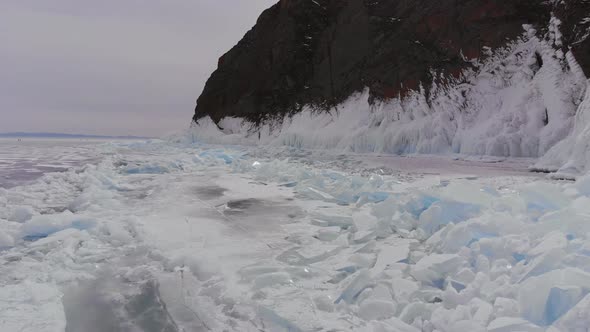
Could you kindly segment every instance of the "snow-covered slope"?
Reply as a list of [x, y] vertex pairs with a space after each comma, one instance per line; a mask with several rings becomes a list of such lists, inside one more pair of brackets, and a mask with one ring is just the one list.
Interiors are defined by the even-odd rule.
[[586, 77], [571, 52], [564, 54], [560, 49], [559, 20], [553, 18], [546, 39], [540, 39], [531, 26], [524, 26], [525, 31], [521, 37], [506, 47], [495, 51], [482, 62], [473, 61], [473, 68], [463, 72], [459, 78], [446, 78], [439, 74], [433, 88], [427, 92], [423, 89], [404, 98], [370, 105], [368, 91], [354, 95], [329, 113], [318, 113], [309, 108], [291, 117], [271, 122], [256, 128], [250, 123], [238, 118], [224, 118], [219, 123], [220, 128], [207, 118], [201, 119], [193, 128], [193, 137], [202, 141], [247, 144], [283, 145], [307, 148], [335, 149], [345, 151], [401, 154], [412, 153], [448, 153], [524, 157], [540, 157], [571, 133], [576, 110], [582, 101], [586, 87]]

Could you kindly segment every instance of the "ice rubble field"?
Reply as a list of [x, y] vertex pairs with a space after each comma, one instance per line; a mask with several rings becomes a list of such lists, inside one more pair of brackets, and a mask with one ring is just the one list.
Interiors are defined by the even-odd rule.
[[588, 331], [590, 324], [590, 176], [574, 182], [557, 182], [529, 176], [471, 176], [451, 174], [384, 175], [378, 168], [355, 173], [324, 165], [300, 152], [297, 159], [254, 148], [212, 146], [179, 142], [152, 141], [139, 143], [112, 143], [96, 147], [103, 157], [99, 163], [48, 174], [30, 184], [0, 191], [0, 331], [453, 331]]

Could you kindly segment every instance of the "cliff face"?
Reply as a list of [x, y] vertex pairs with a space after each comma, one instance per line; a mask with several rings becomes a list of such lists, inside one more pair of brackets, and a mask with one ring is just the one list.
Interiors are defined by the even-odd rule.
[[[459, 78], [462, 71], [473, 65], [473, 60], [483, 58], [493, 50], [503, 46], [523, 33], [523, 24], [528, 24], [535, 28], [540, 39], [549, 38], [560, 41], [553, 46], [566, 52], [570, 49], [587, 76], [590, 75], [590, 0], [551, 1], [529, 0], [282, 0], [261, 14], [255, 25], [234, 48], [219, 58], [218, 68], [211, 76], [197, 102], [194, 121], [209, 115], [215, 123], [226, 117], [239, 117], [259, 124], [274, 117], [299, 112], [304, 105], [312, 105], [315, 109], [328, 110], [354, 93], [369, 87], [369, 102], [404, 97], [408, 92], [423, 87], [427, 96], [432, 82], [446, 83], [448, 78]], [[549, 24], [553, 14], [562, 24]], [[542, 67], [542, 57], [538, 55], [538, 65]], [[551, 26], [560, 28], [556, 32]]]

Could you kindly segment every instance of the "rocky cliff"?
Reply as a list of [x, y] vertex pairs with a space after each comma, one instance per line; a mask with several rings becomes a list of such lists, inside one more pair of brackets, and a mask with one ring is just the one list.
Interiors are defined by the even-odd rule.
[[[538, 39], [550, 43], [552, 48], [565, 54], [570, 50], [586, 75], [590, 77], [590, 0], [363, 0], [282, 0], [262, 13], [255, 25], [236, 46], [219, 58], [218, 68], [211, 76], [197, 102], [194, 121], [209, 116], [216, 123], [226, 117], [238, 117], [260, 125], [267, 121], [300, 112], [305, 107], [327, 112], [353, 94], [368, 88], [368, 101], [372, 104], [393, 99], [401, 99], [415, 91], [421, 91], [427, 101], [433, 85], [456, 85], [462, 83], [464, 71], [473, 69], [497, 50], [518, 39], [524, 32], [523, 25], [533, 28]], [[536, 68], [543, 66], [543, 55], [536, 51], [534, 56]], [[563, 61], [564, 70], [569, 65]]]

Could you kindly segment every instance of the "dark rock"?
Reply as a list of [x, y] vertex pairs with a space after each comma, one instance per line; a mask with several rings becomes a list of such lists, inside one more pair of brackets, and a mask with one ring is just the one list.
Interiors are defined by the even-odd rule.
[[590, 22], [583, 22], [590, 14], [590, 0], [575, 0], [555, 2], [536, 0], [282, 0], [262, 13], [255, 25], [236, 46], [220, 58], [218, 68], [211, 76], [197, 102], [194, 121], [209, 115], [216, 123], [226, 116], [242, 117], [256, 123], [298, 112], [306, 104], [326, 112], [353, 93], [369, 87], [371, 101], [402, 97], [410, 90], [418, 90], [421, 86], [427, 91], [433, 80], [432, 72], [442, 73], [444, 77], [459, 77], [462, 71], [472, 65], [471, 60], [483, 57], [482, 47], [496, 49], [523, 34], [522, 24], [532, 24], [542, 37], [546, 33], [552, 11], [562, 21], [563, 45], [557, 45], [566, 51], [571, 48], [586, 74], [590, 76], [590, 39], [587, 35]]
[[563, 36], [563, 46], [564, 50], [571, 49], [581, 67], [584, 71], [586, 77], [590, 77], [590, 0], [570, 0], [568, 1], [559, 1], [554, 11], [555, 16], [561, 20], [560, 30]]

